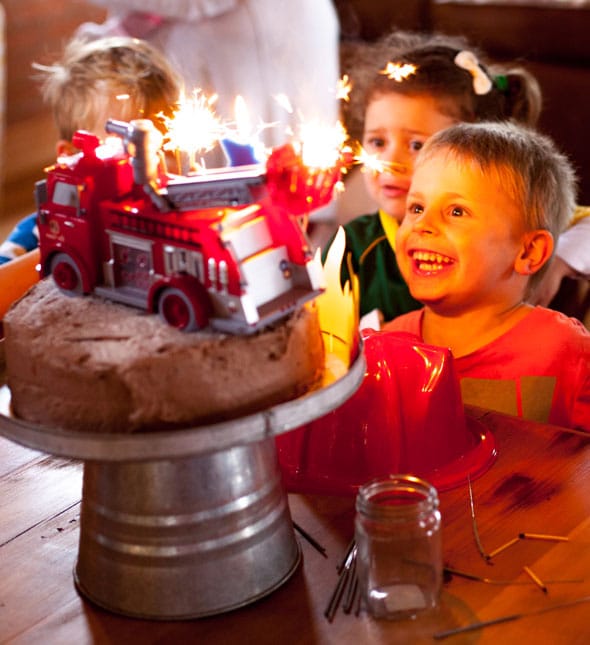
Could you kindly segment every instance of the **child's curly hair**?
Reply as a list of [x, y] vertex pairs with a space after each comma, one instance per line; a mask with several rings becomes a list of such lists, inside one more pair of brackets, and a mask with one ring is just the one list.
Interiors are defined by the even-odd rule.
[[[499, 121], [512, 120], [531, 127], [537, 123], [541, 110], [541, 91], [537, 80], [524, 68], [512, 65], [486, 64], [483, 55], [463, 37], [396, 31], [373, 43], [356, 44], [349, 49], [343, 60], [343, 67], [353, 83], [349, 104], [343, 108], [345, 121], [350, 135], [358, 139], [362, 138], [363, 119], [367, 106], [375, 97], [392, 92], [410, 95], [429, 95], [436, 99], [442, 112], [460, 121]], [[469, 71], [456, 64], [455, 57], [461, 51], [470, 51], [476, 56], [482, 73], [488, 76], [491, 82], [491, 89], [484, 94], [477, 94], [474, 90], [473, 76]], [[414, 65], [417, 71], [399, 83], [381, 72], [389, 62]]]

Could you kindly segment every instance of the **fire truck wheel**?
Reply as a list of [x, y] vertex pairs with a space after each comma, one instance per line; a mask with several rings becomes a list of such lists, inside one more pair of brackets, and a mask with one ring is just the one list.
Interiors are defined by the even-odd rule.
[[207, 322], [206, 317], [202, 309], [195, 305], [187, 295], [182, 290], [175, 287], [169, 287], [163, 290], [158, 302], [158, 312], [165, 322], [174, 327], [187, 332], [198, 330], [206, 326]]
[[71, 257], [64, 253], [59, 253], [51, 259], [51, 273], [56, 284], [61, 290], [73, 295], [83, 295], [83, 287], [82, 278], [78, 266]]

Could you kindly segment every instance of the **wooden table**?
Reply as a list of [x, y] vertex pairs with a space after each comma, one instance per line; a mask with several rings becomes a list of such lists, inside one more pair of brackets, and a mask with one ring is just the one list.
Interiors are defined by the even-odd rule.
[[[472, 411], [495, 435], [499, 455], [494, 466], [472, 484], [476, 520], [483, 548], [488, 554], [522, 532], [567, 536], [569, 541], [521, 540], [487, 562], [479, 553], [474, 536], [467, 485], [440, 494], [445, 565], [454, 569], [507, 583], [491, 584], [454, 576], [445, 582], [439, 610], [415, 619], [393, 622], [374, 621], [363, 611], [359, 614], [338, 612], [331, 623], [323, 615], [338, 578], [336, 569], [353, 534], [353, 499], [306, 495], [289, 495], [292, 518], [326, 548], [327, 559], [302, 538], [303, 563], [289, 581], [266, 598], [237, 611], [205, 619], [178, 622], [144, 621], [111, 614], [92, 605], [77, 594], [72, 577], [78, 546], [82, 464], [39, 454], [0, 437], [0, 643], [8, 643], [143, 643], [252, 643], [261, 644], [366, 643], [433, 643], [433, 633], [469, 623], [547, 607], [590, 595], [590, 436], [481, 411]], [[590, 601], [454, 636], [440, 642], [459, 643], [503, 643], [568, 644], [590, 642]], [[548, 586], [545, 594], [522, 569], [526, 565]]]

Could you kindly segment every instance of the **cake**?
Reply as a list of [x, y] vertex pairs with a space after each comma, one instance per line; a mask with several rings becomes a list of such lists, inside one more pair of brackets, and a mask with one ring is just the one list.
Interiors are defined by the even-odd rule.
[[11, 307], [4, 319], [6, 366], [6, 380], [11, 392], [12, 410], [16, 417], [37, 424], [72, 431], [126, 433], [203, 425], [243, 416], [298, 397], [320, 384], [324, 367], [324, 348], [315, 305], [307, 304], [282, 321], [252, 335], [240, 336], [205, 330], [186, 334], [167, 325], [157, 316], [95, 296], [69, 297], [58, 290], [51, 278], [39, 282]]

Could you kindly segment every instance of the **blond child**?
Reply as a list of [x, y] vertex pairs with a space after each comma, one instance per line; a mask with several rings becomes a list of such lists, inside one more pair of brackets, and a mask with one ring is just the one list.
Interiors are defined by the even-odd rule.
[[[373, 45], [365, 46], [350, 65], [358, 71], [352, 76], [356, 88], [353, 92], [347, 120], [353, 135], [359, 132], [362, 120], [362, 142], [364, 151], [379, 162], [370, 169], [365, 167], [364, 180], [368, 194], [378, 206], [378, 212], [358, 217], [345, 224], [346, 250], [350, 264], [359, 281], [360, 317], [377, 313], [381, 322], [392, 320], [397, 316], [420, 306], [410, 293], [397, 265], [395, 250], [395, 233], [405, 213], [405, 203], [416, 156], [423, 145], [435, 133], [458, 122], [499, 121], [517, 121], [526, 125], [535, 125], [541, 110], [541, 95], [537, 81], [523, 67], [484, 65], [481, 56], [461, 38], [400, 32], [392, 35]], [[347, 261], [342, 263], [341, 278], [343, 283], [349, 278]], [[566, 259], [558, 268], [567, 274], [570, 269]], [[374, 315], [370, 322], [360, 325], [379, 326]]]
[[[163, 121], [161, 115], [171, 116], [171, 110], [179, 97], [181, 85], [180, 77], [159, 51], [144, 41], [129, 37], [106, 37], [89, 42], [78, 39], [71, 40], [65, 48], [61, 60], [50, 66], [35, 65], [40, 74], [42, 95], [48, 108], [52, 111], [59, 138], [56, 147], [57, 156], [72, 154], [75, 150], [71, 143], [72, 136], [79, 129], [89, 130], [101, 137], [107, 136], [104, 127], [108, 118], [127, 120], [138, 118], [150, 118], [157, 125]], [[39, 245], [35, 213], [23, 218], [0, 246], [0, 264], [31, 251]]]
[[529, 129], [509, 123], [458, 124], [433, 135], [418, 154], [409, 191], [406, 213], [397, 233], [396, 245], [399, 268], [413, 296], [425, 306], [386, 324], [385, 330], [411, 332], [430, 344], [452, 348], [456, 368], [460, 378], [464, 402], [544, 422], [590, 431], [590, 334], [580, 322], [550, 309], [526, 304], [527, 296], [546, 271], [559, 233], [567, 226], [575, 203], [575, 176], [570, 164], [549, 139]]

